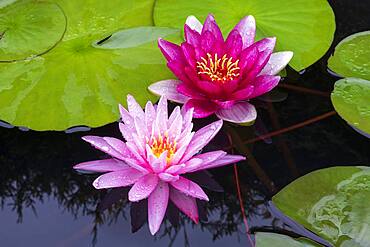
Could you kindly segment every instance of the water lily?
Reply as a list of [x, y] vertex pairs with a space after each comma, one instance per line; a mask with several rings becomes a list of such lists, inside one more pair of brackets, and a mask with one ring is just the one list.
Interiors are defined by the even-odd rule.
[[293, 52], [287, 51], [273, 53], [276, 38], [270, 37], [255, 42], [255, 20], [253, 16], [246, 16], [233, 29], [225, 40], [213, 16], [209, 14], [203, 26], [194, 16], [188, 17], [185, 24], [185, 41], [180, 46], [161, 39], [157, 43], [168, 62], [167, 65], [179, 80], [164, 80], [153, 84], [148, 88], [153, 94], [164, 95], [170, 100], [185, 104], [185, 109], [194, 108], [194, 117], [199, 118], [206, 117], [214, 113], [221, 119], [240, 124], [254, 121], [257, 115], [254, 106], [247, 101], [272, 90], [280, 80], [280, 76], [275, 75], [286, 66], [293, 56]]
[[218, 133], [222, 126], [222, 120], [217, 121], [202, 128], [196, 132], [192, 131], [193, 125], [192, 120], [193, 108], [181, 109], [178, 105], [168, 117], [167, 102], [166, 97], [161, 97], [157, 106], [148, 101], [144, 111], [131, 95], [127, 97], [128, 111], [120, 105], [120, 112], [123, 123], [119, 123], [119, 128], [126, 142], [110, 137], [86, 136], [82, 138], [96, 148], [110, 155], [109, 159], [86, 162], [74, 166], [74, 169], [105, 173], [93, 181], [93, 186], [97, 189], [132, 186], [127, 197], [133, 203], [148, 198], [148, 219], [150, 232], [154, 235], [159, 229], [167, 208], [169, 199], [184, 213], [194, 221], [198, 223], [198, 214], [196, 199], [208, 201], [208, 197], [199, 185], [181, 175], [206, 169], [218, 167], [244, 160], [244, 156], [230, 155], [221, 150], [198, 154], [200, 150]]

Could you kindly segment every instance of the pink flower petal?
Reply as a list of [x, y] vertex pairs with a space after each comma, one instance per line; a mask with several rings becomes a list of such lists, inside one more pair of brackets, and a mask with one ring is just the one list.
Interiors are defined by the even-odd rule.
[[107, 142], [103, 137], [93, 136], [86, 136], [82, 137], [82, 139], [87, 142], [88, 142], [96, 148], [110, 155], [115, 158], [122, 160], [124, 160], [125, 156], [120, 152], [118, 151], [113, 147], [109, 144]]
[[182, 129], [182, 117], [180, 113], [179, 113], [175, 119], [174, 119], [169, 127], [168, 131], [168, 135], [171, 141], [172, 140], [176, 140], [177, 137], [179, 137]]
[[235, 104], [229, 109], [221, 109], [216, 112], [216, 114], [219, 118], [229, 122], [231, 122], [240, 124], [253, 122], [256, 118], [257, 117], [257, 113], [255, 107], [251, 104], [247, 102], [240, 102]]
[[167, 155], [168, 151], [164, 151], [159, 157], [160, 158], [156, 158], [153, 163], [150, 164], [154, 172], [158, 173], [162, 172], [165, 168], [167, 163]]
[[129, 166], [125, 163], [119, 160], [113, 159], [105, 159], [103, 160], [98, 160], [85, 162], [75, 165], [73, 168], [77, 170], [81, 170], [97, 172], [107, 172], [116, 171], [128, 168]]
[[181, 164], [179, 165], [172, 165], [168, 167], [165, 171], [165, 172], [173, 175], [177, 175], [179, 171], [183, 169], [185, 166], [185, 164]]
[[289, 62], [292, 58], [293, 56], [293, 52], [289, 51], [284, 51], [282, 52], [278, 52], [274, 53], [271, 55], [269, 60], [265, 66], [260, 73], [260, 75], [266, 74], [267, 75], [273, 75], [277, 74], [283, 69], [284, 69]]
[[178, 118], [179, 114], [182, 120], [181, 108], [178, 106], [176, 106], [170, 115], [168, 121], [168, 126], [169, 126], [173, 125], [171, 124]]
[[158, 183], [159, 180], [156, 174], [148, 174], [144, 176], [138, 179], [138, 180], [132, 187], [129, 192], [128, 195], [129, 200], [133, 202], [136, 202], [146, 198], [151, 194], [156, 187]]
[[250, 99], [253, 98], [257, 97], [266, 93], [270, 91], [275, 87], [277, 86], [280, 80], [280, 76], [264, 75], [263, 75], [256, 77], [256, 78], [254, 82], [254, 91], [249, 97]]
[[127, 95], [127, 102], [128, 110], [131, 116], [134, 118], [136, 117], [140, 119], [144, 119], [144, 112], [141, 106], [136, 102], [135, 98], [131, 95]]
[[148, 101], [145, 107], [145, 122], [147, 129], [148, 133], [151, 133], [152, 127], [152, 125], [155, 119], [156, 115], [156, 111], [151, 101]]
[[168, 61], [177, 60], [182, 60], [183, 58], [182, 52], [180, 46], [177, 45], [167, 41], [160, 38], [159, 40], [158, 38], [158, 45], [163, 54]]
[[191, 99], [187, 101], [184, 106], [186, 110], [191, 109], [189, 108], [194, 108], [193, 118], [204, 118], [212, 114], [218, 110], [219, 106], [216, 104], [210, 101], [193, 99]]
[[129, 125], [133, 123], [133, 118], [127, 110], [120, 104], [119, 105], [119, 109], [122, 120], [125, 124]]
[[246, 16], [235, 26], [234, 30], [237, 30], [241, 36], [243, 41], [243, 49], [253, 44], [254, 42], [256, 26], [255, 20], [253, 16]]
[[161, 173], [158, 175], [161, 180], [165, 182], [173, 182], [178, 180], [179, 179], [179, 175], [173, 175], [169, 173], [163, 172], [165, 173]]
[[93, 186], [97, 189], [111, 188], [118, 187], [123, 187], [131, 185], [135, 183], [139, 178], [143, 176], [143, 173], [135, 169], [131, 168], [127, 168], [127, 169], [116, 171], [111, 172], [104, 174], [100, 176], [93, 182]]
[[186, 25], [190, 27], [191, 29], [196, 31], [200, 34], [202, 30], [203, 26], [201, 22], [194, 16], [190, 15], [192, 16], [188, 16], [186, 20]]
[[188, 196], [183, 193], [182, 193], [175, 189], [171, 188], [170, 191], [170, 199], [176, 206], [178, 208], [186, 215], [196, 223], [200, 222], [199, 221], [198, 211], [196, 202], [195, 198]]
[[167, 208], [169, 196], [169, 188], [167, 183], [163, 182], [159, 182], [157, 186], [153, 192], [152, 192], [148, 198], [148, 218], [149, 228], [152, 235], [153, 235], [158, 232], [159, 229], [165, 215], [166, 210]]
[[193, 159], [201, 159], [202, 161], [202, 167], [205, 166], [226, 155], [227, 153], [221, 150], [216, 150], [218, 151], [213, 151], [205, 153], [200, 154], [193, 157]]
[[203, 200], [209, 201], [208, 197], [199, 185], [185, 178], [181, 177], [180, 176], [179, 180], [170, 183], [173, 187], [186, 195], [197, 198]]
[[233, 164], [246, 159], [245, 157], [238, 155], [226, 155], [222, 157], [209, 164], [205, 166], [198, 170], [201, 170], [215, 168], [223, 166], [230, 164]]
[[222, 126], [223, 122], [222, 120], [219, 120], [208, 125], [197, 131], [194, 135], [184, 155], [180, 161], [180, 163], [184, 163], [197, 153], [214, 138], [214, 136], [218, 133]]

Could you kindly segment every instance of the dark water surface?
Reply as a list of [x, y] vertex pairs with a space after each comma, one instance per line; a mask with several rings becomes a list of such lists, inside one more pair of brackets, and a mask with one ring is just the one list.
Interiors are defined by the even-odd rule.
[[[1, 205], [0, 218], [0, 246], [10, 247], [37, 246], [91, 246], [93, 242], [98, 246], [170, 246], [249, 246], [236, 189], [234, 171], [232, 166], [211, 170], [213, 177], [225, 190], [221, 193], [207, 191], [212, 201], [202, 207], [204, 217], [199, 225], [194, 225], [181, 217], [178, 226], [172, 226], [169, 220], [165, 221], [157, 237], [151, 237], [146, 224], [135, 233], [131, 233], [130, 207], [125, 198], [102, 214], [95, 210], [107, 192], [95, 190], [91, 184], [96, 175], [81, 175], [72, 170], [72, 166], [80, 162], [102, 158], [103, 154], [81, 140], [81, 136], [88, 134], [120, 137], [117, 122], [103, 127], [86, 132], [65, 133], [61, 132], [42, 132], [26, 131], [15, 128], [0, 128], [0, 201]], [[236, 152], [247, 154], [249, 160], [238, 165], [241, 192], [251, 231], [267, 231], [282, 232], [287, 234], [308, 236], [309, 232], [304, 231], [274, 210], [269, 201], [276, 192], [296, 178], [314, 170], [332, 166], [355, 165], [370, 165], [370, 140], [358, 134], [337, 115], [333, 115], [322, 120], [272, 138], [241, 146], [239, 142], [252, 139], [259, 135], [299, 123], [334, 110], [329, 99], [324, 92], [331, 92], [334, 83], [338, 78], [329, 74], [326, 68], [326, 62], [334, 47], [340, 40], [351, 34], [370, 29], [369, 9], [370, 1], [340, 0], [342, 1], [330, 1], [336, 15], [337, 23], [337, 30], [333, 46], [324, 58], [300, 74], [288, 69], [288, 77], [281, 82], [282, 85], [294, 85], [317, 90], [324, 93], [319, 95], [280, 87], [270, 97], [275, 103], [255, 102], [258, 106], [259, 120], [255, 126], [250, 128], [227, 125], [207, 149], [224, 149], [230, 146], [228, 135], [232, 137]], [[134, 223], [139, 224], [146, 212], [139, 212]], [[194, 121], [197, 129], [213, 119], [202, 121]]]

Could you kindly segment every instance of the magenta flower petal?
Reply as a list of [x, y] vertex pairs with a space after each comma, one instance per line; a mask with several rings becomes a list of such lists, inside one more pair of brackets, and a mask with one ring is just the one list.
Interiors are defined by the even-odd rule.
[[250, 98], [254, 98], [264, 94], [267, 92], [271, 91], [273, 88], [277, 86], [280, 80], [280, 76], [262, 75], [257, 77], [254, 83], [255, 85], [254, 91]]
[[253, 85], [249, 85], [244, 88], [232, 94], [231, 98], [233, 98], [235, 100], [244, 100], [249, 99], [252, 94], [254, 91], [254, 87]]
[[221, 109], [216, 112], [216, 114], [219, 118], [224, 120], [227, 121], [240, 124], [253, 122], [256, 118], [257, 117], [257, 113], [255, 107], [251, 104], [245, 101], [244, 102], [240, 102], [236, 104], [234, 104], [231, 108], [227, 109]]
[[226, 155], [205, 166], [200, 169], [201, 170], [215, 168], [222, 166], [224, 166], [230, 164], [234, 164], [240, 161], [245, 160], [245, 157], [238, 155]]
[[169, 188], [167, 183], [163, 182], [159, 182], [157, 186], [153, 192], [152, 192], [148, 198], [148, 218], [149, 228], [152, 235], [154, 235], [159, 229], [165, 215], [166, 210], [167, 208], [169, 196]]
[[293, 56], [293, 52], [289, 51], [284, 51], [286, 52], [278, 52], [274, 53], [271, 55], [269, 60], [265, 67], [264, 67], [260, 73], [261, 74], [270, 75], [274, 75], [278, 73], [283, 69], [285, 68], [288, 63], [289, 63]]
[[115, 159], [107, 159], [103, 160], [97, 160], [93, 161], [85, 162], [78, 164], [73, 167], [74, 169], [81, 170], [97, 172], [109, 172], [121, 170], [126, 169], [129, 167], [127, 164], [119, 160]]
[[210, 115], [214, 113], [218, 110], [219, 106], [216, 104], [212, 102], [204, 100], [200, 100], [192, 99], [185, 103], [185, 109], [195, 108], [194, 109], [193, 117], [198, 118], [203, 118]]
[[111, 188], [118, 187], [123, 187], [131, 185], [135, 183], [139, 178], [143, 176], [143, 173], [135, 169], [131, 168], [127, 168], [127, 169], [116, 171], [111, 172], [104, 174], [100, 176], [93, 182], [93, 186], [97, 189]]
[[159, 181], [158, 176], [157, 176], [153, 174], [148, 174], [144, 176], [143, 176], [137, 180], [130, 190], [128, 194], [128, 197], [130, 201], [135, 202], [139, 201], [148, 197], [153, 191], [156, 187]]
[[186, 195], [197, 198], [203, 200], [209, 201], [208, 197], [199, 185], [185, 178], [181, 177], [180, 176], [179, 180], [170, 183], [174, 188], [183, 193]]
[[217, 43], [223, 41], [223, 38], [222, 33], [213, 16], [214, 15], [209, 14], [207, 17], [203, 26], [201, 34], [204, 35], [207, 33], [211, 33], [215, 38]]
[[186, 20], [186, 25], [190, 27], [191, 29], [196, 31], [200, 34], [202, 30], [203, 26], [199, 20], [194, 16], [188, 16]]
[[205, 97], [198, 91], [185, 83], [182, 83], [178, 85], [177, 88], [178, 93], [182, 94], [188, 97], [188, 98], [197, 99], [204, 99]]
[[183, 193], [182, 193], [175, 189], [171, 188], [170, 191], [170, 200], [186, 215], [196, 223], [200, 222], [199, 221], [198, 211], [196, 201], [194, 197], [188, 196]]
[[[177, 92], [181, 98], [186, 96], [185, 109], [194, 108], [194, 117], [203, 118], [220, 111], [219, 116], [224, 115], [223, 110], [229, 115], [222, 118], [229, 119], [234, 122], [239, 122], [246, 119], [250, 119], [251, 115], [231, 118], [233, 105], [254, 98], [272, 89], [272, 85], [277, 81], [273, 80], [268, 83], [261, 79], [260, 76], [269, 76], [274, 75], [283, 69], [292, 57], [292, 52], [280, 52], [273, 54], [276, 41], [276, 37], [263, 38], [255, 43], [256, 22], [253, 16], [246, 16], [233, 28], [225, 41], [213, 15], [208, 15], [203, 25], [193, 16], [188, 17], [184, 26], [185, 41], [179, 46], [159, 39], [159, 45], [168, 62], [167, 66], [182, 83], [178, 82], [175, 92], [171, 87], [171, 96]], [[239, 111], [239, 114], [247, 111]], [[179, 99], [180, 104], [184, 102]], [[264, 84], [258, 86], [260, 82]]]
[[241, 52], [243, 47], [243, 43], [242, 38], [240, 34], [237, 30], [233, 30], [229, 35], [226, 40], [225, 44], [226, 52], [232, 57], [236, 57]]
[[158, 45], [163, 54], [169, 62], [170, 61], [175, 60], [182, 59], [183, 56], [182, 53], [180, 46], [177, 45], [162, 39], [159, 39], [158, 41]]
[[192, 27], [186, 24], [184, 27], [184, 34], [186, 42], [190, 45], [194, 47], [199, 47], [201, 42], [201, 37], [200, 33], [201, 31], [198, 32], [197, 30], [190, 28]]
[[237, 30], [241, 36], [243, 41], [243, 49], [253, 44], [254, 42], [256, 26], [255, 20], [253, 16], [246, 16], [235, 26], [234, 30]]

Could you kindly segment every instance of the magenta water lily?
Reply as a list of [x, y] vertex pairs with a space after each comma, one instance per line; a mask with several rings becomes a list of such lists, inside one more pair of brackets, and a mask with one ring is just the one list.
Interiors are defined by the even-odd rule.
[[150, 232], [154, 234], [158, 231], [165, 214], [170, 199], [178, 208], [195, 222], [198, 223], [198, 214], [196, 199], [208, 201], [208, 197], [199, 185], [182, 176], [184, 174], [234, 163], [246, 158], [236, 155], [229, 155], [223, 151], [215, 151], [199, 154], [200, 150], [218, 133], [222, 126], [222, 119], [206, 126], [196, 132], [193, 132], [192, 116], [193, 108], [181, 109], [178, 105], [168, 117], [167, 102], [166, 97], [161, 97], [157, 106], [148, 101], [144, 111], [131, 95], [127, 97], [128, 111], [120, 105], [120, 112], [123, 123], [119, 123], [119, 128], [126, 142], [110, 137], [86, 136], [82, 138], [96, 148], [110, 155], [113, 158], [87, 162], [76, 165], [75, 169], [105, 173], [94, 181], [93, 186], [98, 189], [131, 186], [128, 197], [133, 203], [148, 198], [148, 219]]
[[167, 61], [168, 66], [179, 80], [165, 80], [152, 84], [148, 89], [156, 95], [164, 95], [170, 100], [185, 104], [185, 109], [194, 108], [194, 117], [203, 118], [215, 113], [221, 119], [239, 124], [253, 122], [257, 115], [255, 107], [247, 101], [272, 90], [280, 82], [280, 76], [275, 75], [286, 66], [293, 56], [293, 52], [287, 51], [273, 53], [276, 38], [270, 37], [255, 42], [255, 20], [253, 16], [247, 16], [241, 20], [224, 40], [221, 31], [212, 15], [208, 15], [203, 26], [193, 15], [187, 18], [185, 26], [185, 41], [180, 46], [161, 39], [159, 39], [158, 44]]

